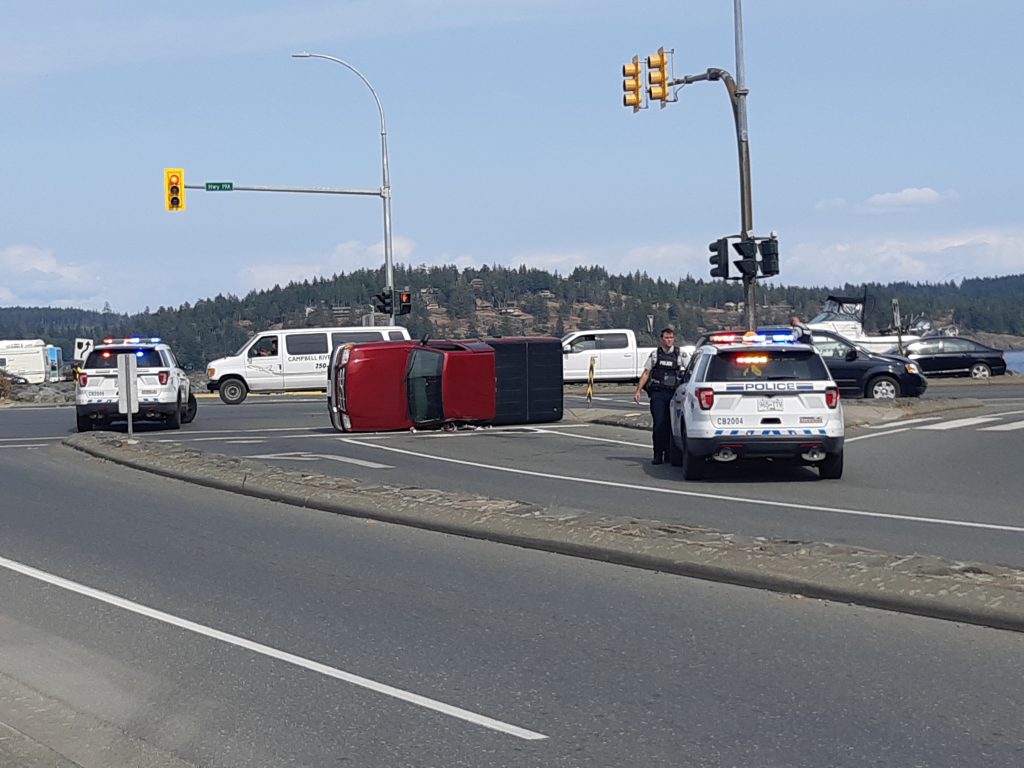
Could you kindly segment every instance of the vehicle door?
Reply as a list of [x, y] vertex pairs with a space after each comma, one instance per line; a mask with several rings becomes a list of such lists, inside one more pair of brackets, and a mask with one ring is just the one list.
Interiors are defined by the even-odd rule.
[[813, 344], [820, 354], [840, 390], [841, 397], [857, 397], [863, 394], [862, 379], [865, 371], [874, 363], [869, 359], [865, 359], [852, 345], [837, 337], [814, 332], [812, 338]]
[[191, 391], [191, 384], [187, 374], [179, 364], [174, 355], [170, 349], [164, 349], [162, 354], [169, 368], [170, 373], [170, 377], [176, 391], [182, 392], [183, 396], [183, 400], [187, 400], [188, 396]]
[[942, 372], [944, 363], [942, 357], [939, 339], [927, 339], [915, 342], [908, 346], [908, 357], [916, 362], [925, 375]]
[[598, 373], [600, 369], [600, 355], [597, 348], [598, 344], [596, 334], [591, 333], [578, 336], [563, 348], [564, 357], [563, 366], [563, 379], [570, 381], [587, 381], [591, 358], [595, 358], [595, 379], [599, 377]]
[[952, 373], [967, 373], [976, 358], [976, 349], [973, 343], [965, 339], [947, 337], [940, 339], [941, 371]]
[[245, 377], [248, 388], [252, 391], [264, 391], [279, 390], [283, 388], [283, 381], [282, 358], [279, 334], [268, 334], [259, 336], [248, 348], [245, 353]]
[[319, 332], [297, 333], [290, 332], [284, 335], [283, 381], [285, 389], [291, 391], [307, 389], [316, 389], [327, 390], [327, 370], [329, 351], [327, 332]]
[[630, 348], [629, 339], [626, 333], [605, 333], [597, 335], [597, 347], [599, 354], [598, 366], [602, 372], [603, 378], [624, 380], [636, 377], [636, 348]]

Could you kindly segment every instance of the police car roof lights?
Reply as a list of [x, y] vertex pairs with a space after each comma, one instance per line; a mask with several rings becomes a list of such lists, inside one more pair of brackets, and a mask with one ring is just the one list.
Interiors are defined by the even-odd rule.
[[755, 331], [737, 331], [713, 333], [709, 338], [709, 342], [713, 344], [793, 344], [799, 339], [798, 332], [794, 330], [766, 330]]
[[136, 336], [134, 337], [130, 337], [118, 339], [112, 338], [106, 338], [101, 342], [105, 345], [120, 344], [133, 344], [146, 343], [155, 344], [161, 342], [161, 338], [157, 337], [144, 338]]

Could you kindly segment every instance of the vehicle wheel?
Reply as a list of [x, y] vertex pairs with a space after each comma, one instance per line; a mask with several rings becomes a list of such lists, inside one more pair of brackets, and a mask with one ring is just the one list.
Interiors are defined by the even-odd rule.
[[983, 379], [991, 377], [991, 369], [987, 364], [979, 362], [973, 365], [970, 369], [970, 377], [977, 379]]
[[197, 413], [197, 401], [194, 395], [190, 393], [188, 397], [187, 403], [184, 415], [182, 417], [182, 423], [186, 424], [190, 423], [194, 420]]
[[219, 396], [224, 403], [230, 405], [236, 405], [242, 403], [246, 398], [248, 392], [244, 383], [238, 379], [231, 379], [222, 382], [219, 388]]
[[180, 429], [182, 421], [182, 407], [180, 399], [179, 399], [173, 412], [169, 414], [165, 417], [165, 423], [167, 427], [172, 430]]
[[85, 432], [92, 431], [93, 427], [93, 421], [89, 416], [76, 415], [77, 427], [78, 432]]
[[889, 376], [878, 376], [869, 383], [866, 393], [868, 398], [875, 399], [887, 399], [891, 400], [899, 397], [901, 393], [900, 386], [897, 380]]
[[677, 446], [673, 437], [671, 438], [669, 455], [672, 466], [680, 467], [683, 463], [683, 451]]
[[706, 466], [706, 459], [702, 457], [697, 457], [690, 453], [686, 448], [686, 435], [684, 426], [681, 432], [681, 438], [682, 446], [680, 450], [680, 464], [684, 479], [688, 481], [695, 481], [703, 479]]
[[844, 459], [844, 453], [841, 451], [831, 454], [827, 454], [825, 458], [818, 463], [819, 477], [822, 479], [841, 479], [843, 473]]

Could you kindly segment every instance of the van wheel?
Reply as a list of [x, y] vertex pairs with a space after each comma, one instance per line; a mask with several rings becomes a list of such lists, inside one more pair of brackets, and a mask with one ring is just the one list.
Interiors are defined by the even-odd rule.
[[224, 403], [230, 405], [236, 405], [242, 403], [247, 397], [248, 391], [245, 385], [241, 380], [232, 378], [221, 383], [219, 389], [219, 396]]
[[844, 459], [843, 451], [839, 451], [828, 455], [818, 463], [819, 477], [822, 479], [841, 479], [843, 473]]
[[77, 427], [78, 432], [85, 432], [92, 431], [93, 427], [93, 421], [89, 416], [76, 415]]
[[190, 393], [188, 397], [187, 403], [184, 415], [182, 417], [182, 423], [186, 424], [190, 423], [194, 420], [197, 413], [197, 401], [194, 395]]
[[165, 423], [167, 427], [172, 430], [180, 429], [182, 422], [182, 404], [179, 396], [174, 411], [165, 417]]
[[870, 382], [867, 389], [867, 396], [872, 399], [895, 399], [899, 397], [901, 393], [898, 381], [892, 377], [883, 375], [877, 377]]

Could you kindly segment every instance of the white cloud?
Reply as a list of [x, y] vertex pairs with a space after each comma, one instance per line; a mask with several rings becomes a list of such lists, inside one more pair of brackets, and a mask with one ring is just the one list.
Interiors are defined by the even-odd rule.
[[91, 265], [60, 263], [52, 251], [30, 245], [14, 244], [0, 250], [0, 273], [2, 280], [0, 287], [0, 303], [11, 306], [95, 305], [100, 288], [108, 289], [109, 285], [101, 282]]
[[958, 195], [953, 189], [941, 193], [929, 187], [911, 187], [895, 192], [888, 192], [875, 194], [869, 197], [863, 204], [864, 209], [870, 211], [899, 211], [912, 210], [923, 207], [936, 205], [943, 202], [957, 199]]

